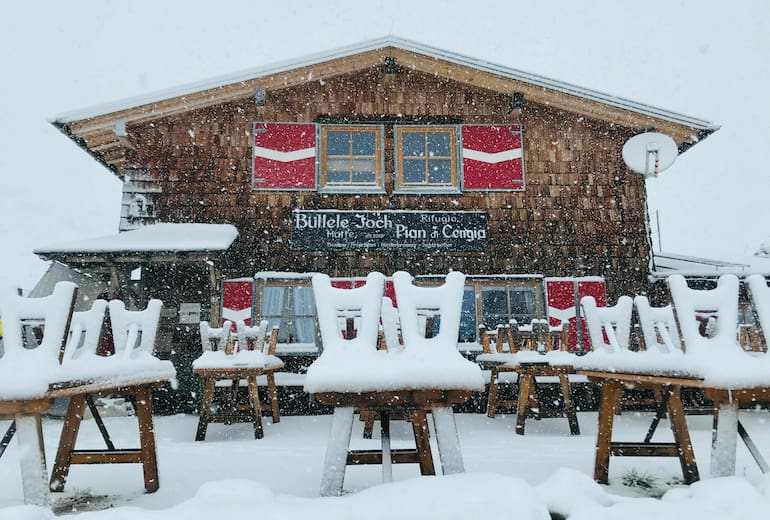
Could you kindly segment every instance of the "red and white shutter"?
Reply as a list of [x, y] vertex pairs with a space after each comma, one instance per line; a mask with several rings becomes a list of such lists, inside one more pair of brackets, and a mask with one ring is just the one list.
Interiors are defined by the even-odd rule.
[[[606, 306], [605, 280], [601, 277], [582, 277], [577, 279], [578, 299], [584, 296], [593, 296], [598, 306], [602, 307]], [[583, 350], [591, 350], [590, 336], [587, 330], [585, 320], [581, 318]]]
[[[597, 300], [597, 305], [606, 306], [605, 283], [603, 277], [586, 277], [574, 278], [545, 278], [549, 322], [550, 326], [558, 326], [569, 321], [568, 350], [574, 350], [578, 349], [576, 305], [581, 297], [588, 295], [592, 296]], [[581, 334], [583, 350], [590, 350], [591, 344], [584, 320], [581, 316]]]
[[248, 277], [243, 279], [226, 280], [223, 282], [222, 313], [222, 322], [228, 320], [234, 323], [236, 321], [243, 321], [247, 325], [251, 325], [253, 295], [254, 281]]
[[271, 189], [301, 190], [316, 189], [316, 125], [304, 123], [255, 123], [254, 128], [253, 167], [252, 188], [257, 189]]
[[575, 302], [575, 278], [545, 278], [546, 290], [547, 312], [549, 320], [549, 325], [556, 327], [569, 322], [568, 350], [575, 350], [577, 345], [576, 311]]
[[462, 148], [463, 186], [465, 190], [520, 190], [524, 188], [523, 148], [522, 127], [518, 125], [462, 125]]

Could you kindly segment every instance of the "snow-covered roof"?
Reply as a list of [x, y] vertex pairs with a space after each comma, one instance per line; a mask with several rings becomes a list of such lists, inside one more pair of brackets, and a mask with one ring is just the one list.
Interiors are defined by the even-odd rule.
[[388, 36], [311, 55], [298, 59], [241, 71], [143, 95], [61, 114], [55, 117], [54, 124], [66, 125], [71, 123], [162, 101], [252, 80], [363, 53], [392, 47], [424, 55], [459, 65], [472, 68], [499, 76], [582, 98], [709, 132], [716, 131], [720, 127], [712, 122], [594, 90], [463, 55], [394, 36]]
[[231, 224], [171, 223], [160, 223], [113, 235], [90, 239], [55, 244], [34, 249], [35, 254], [60, 253], [110, 253], [133, 252], [158, 252], [224, 251], [228, 249], [238, 235], [238, 230]]
[[665, 278], [672, 274], [678, 274], [696, 276], [717, 276], [723, 274], [734, 274], [741, 277], [753, 274], [770, 275], [770, 258], [764, 258], [756, 255], [733, 261], [703, 258], [672, 253], [654, 253], [654, 260], [655, 269], [650, 273], [653, 279]]

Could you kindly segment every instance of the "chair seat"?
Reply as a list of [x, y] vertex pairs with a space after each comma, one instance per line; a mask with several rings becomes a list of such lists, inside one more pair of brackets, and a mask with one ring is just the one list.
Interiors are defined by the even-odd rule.
[[334, 356], [322, 355], [309, 367], [304, 387], [305, 391], [310, 393], [331, 392], [372, 392], [402, 390], [434, 389], [443, 390], [484, 390], [484, 381], [479, 367], [458, 354], [449, 356], [418, 356], [406, 350], [401, 352], [383, 351], [369, 351], [348, 355]]
[[279, 369], [284, 367], [284, 362], [276, 356], [266, 354], [260, 351], [241, 351], [231, 355], [227, 355], [224, 351], [206, 351], [198, 358], [193, 363], [193, 369], [261, 368], [264, 369]]

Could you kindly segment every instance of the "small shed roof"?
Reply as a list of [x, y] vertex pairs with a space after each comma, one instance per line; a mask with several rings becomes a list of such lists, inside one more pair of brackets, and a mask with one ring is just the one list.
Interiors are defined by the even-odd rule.
[[226, 251], [238, 235], [238, 230], [231, 224], [171, 223], [160, 223], [112, 235], [90, 239], [61, 243], [35, 249], [34, 253], [47, 256], [52, 253], [130, 253]]

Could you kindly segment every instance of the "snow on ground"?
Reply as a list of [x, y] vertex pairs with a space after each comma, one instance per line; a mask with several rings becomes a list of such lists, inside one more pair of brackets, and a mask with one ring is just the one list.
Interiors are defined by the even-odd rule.
[[[763, 476], [743, 445], [738, 446], [736, 478], [708, 479], [711, 435], [710, 416], [687, 417], [702, 481], [683, 487], [678, 460], [666, 458], [612, 458], [610, 465], [610, 486], [601, 486], [591, 481], [598, 415], [594, 412], [579, 413], [582, 435], [570, 436], [566, 419], [528, 420], [526, 436], [514, 435], [515, 416], [502, 414], [491, 420], [481, 413], [456, 415], [467, 473], [444, 477], [420, 477], [417, 465], [394, 465], [394, 483], [381, 484], [380, 466], [348, 467], [343, 498], [317, 498], [331, 416], [283, 417], [278, 425], [265, 420], [265, 438], [254, 441], [251, 424], [230, 425], [211, 424], [206, 442], [193, 442], [198, 416], [155, 417], [161, 485], [157, 494], [144, 494], [140, 465], [72, 466], [64, 494], [55, 494], [55, 511], [85, 519], [132, 519], [187, 520], [252, 516], [287, 519], [420, 518], [463, 519], [482, 514], [496, 518], [546, 519], [549, 511], [577, 519], [754, 519], [770, 516], [770, 475]], [[49, 510], [23, 505], [16, 442], [12, 443], [0, 462], [0, 520], [40, 520], [54, 517]], [[770, 457], [770, 412], [760, 410], [741, 413], [741, 419], [766, 458]], [[651, 419], [651, 413], [625, 412], [616, 418], [616, 440], [641, 440]], [[138, 439], [135, 417], [105, 418], [117, 446], [137, 445]], [[44, 422], [49, 469], [63, 422], [53, 418]], [[79, 448], [103, 445], [92, 420], [83, 423]], [[410, 427], [401, 421], [391, 425], [395, 448], [408, 446]], [[355, 448], [379, 446], [378, 440], [367, 441], [361, 438], [362, 422], [354, 425]], [[654, 441], [671, 440], [670, 430], [662, 423]], [[3, 432], [9, 423], [0, 422]]]

